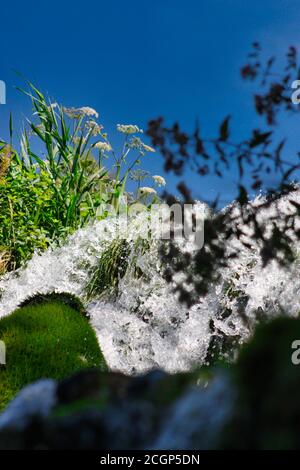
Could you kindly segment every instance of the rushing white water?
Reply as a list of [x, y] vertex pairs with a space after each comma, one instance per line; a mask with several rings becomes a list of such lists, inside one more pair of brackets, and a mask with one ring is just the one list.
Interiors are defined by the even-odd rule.
[[[222, 271], [222, 279], [218, 284], [211, 286], [210, 292], [190, 309], [179, 303], [170, 285], [163, 280], [158, 253], [158, 241], [152, 241], [149, 250], [138, 258], [137, 263], [143, 274], [138, 280], [130, 268], [119, 282], [119, 296], [89, 302], [87, 307], [102, 350], [111, 369], [131, 374], [158, 367], [171, 372], [191, 369], [195, 364], [204, 363], [213, 333], [211, 326], [212, 319], [216, 333], [224, 337], [235, 336], [241, 343], [250, 334], [239, 313], [242, 308], [249, 321], [254, 320], [259, 312], [269, 316], [276, 315], [283, 309], [288, 315], [296, 316], [300, 308], [300, 291], [299, 262], [295, 262], [288, 270], [278, 266], [274, 260], [263, 269], [256, 249], [241, 251], [239, 258], [232, 261], [230, 266]], [[90, 270], [96, 265], [101, 254], [120, 233], [125, 230], [126, 220], [121, 218], [117, 220], [111, 219], [96, 222], [72, 235], [64, 246], [48, 250], [41, 254], [35, 254], [25, 267], [0, 279], [0, 317], [9, 314], [24, 300], [35, 293], [60, 292], [70, 292], [84, 299], [84, 289], [90, 277]], [[145, 232], [145, 214], [139, 214], [126, 235], [129, 242]], [[279, 208], [282, 213], [292, 210], [286, 198], [281, 198]], [[300, 191], [292, 197], [300, 203]], [[226, 309], [232, 313], [226, 317], [222, 314]]]

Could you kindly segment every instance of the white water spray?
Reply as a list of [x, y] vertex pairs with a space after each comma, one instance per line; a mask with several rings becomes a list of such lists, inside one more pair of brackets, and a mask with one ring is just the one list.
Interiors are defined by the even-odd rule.
[[[119, 294], [117, 298], [109, 298], [105, 301], [94, 299], [87, 306], [93, 325], [106, 360], [111, 369], [131, 374], [158, 367], [171, 372], [188, 370], [204, 362], [214, 332], [210, 328], [213, 319], [215, 331], [227, 337], [237, 337], [239, 342], [243, 341], [250, 335], [238, 312], [243, 302], [244, 315], [253, 320], [259, 311], [268, 316], [277, 315], [283, 308], [288, 315], [295, 316], [300, 309], [300, 294], [299, 261], [295, 262], [288, 270], [278, 266], [274, 260], [263, 270], [257, 250], [242, 250], [238, 259], [233, 260], [230, 266], [222, 270], [222, 278], [218, 284], [211, 286], [210, 292], [195, 305], [189, 309], [178, 302], [171, 285], [167, 284], [162, 277], [158, 253], [158, 242], [153, 240], [148, 251], [138, 259], [138, 265], [144, 275], [138, 280], [129, 269], [119, 284]], [[25, 299], [37, 293], [60, 292], [70, 292], [84, 299], [84, 289], [89, 280], [90, 270], [96, 266], [101, 254], [118, 235], [126, 221], [121, 218], [98, 221], [72, 235], [64, 246], [48, 250], [41, 254], [35, 254], [25, 267], [0, 279], [0, 317], [9, 314]], [[128, 233], [127, 240], [132, 242], [145, 228], [145, 214], [139, 214]], [[283, 197], [280, 202], [280, 210], [284, 213], [290, 209], [287, 199]], [[300, 192], [293, 196], [299, 203]], [[226, 310], [232, 313], [225, 317], [222, 313]]]

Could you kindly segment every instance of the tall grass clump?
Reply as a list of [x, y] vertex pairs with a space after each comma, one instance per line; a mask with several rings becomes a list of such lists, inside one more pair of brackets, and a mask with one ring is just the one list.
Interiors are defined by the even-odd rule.
[[85, 290], [86, 299], [100, 298], [104, 298], [108, 295], [118, 295], [119, 289], [119, 282], [128, 272], [132, 276], [137, 279], [141, 278], [144, 274], [138, 264], [138, 260], [150, 249], [149, 241], [137, 236], [136, 240], [128, 242], [127, 240], [118, 238], [114, 240], [110, 244], [102, 253], [98, 260], [97, 264], [93, 268]]
[[[98, 121], [98, 113], [90, 107], [68, 108], [51, 102], [33, 85], [29, 83], [29, 91], [22, 91], [30, 97], [33, 108], [33, 118], [27, 120], [17, 145], [14, 144], [14, 133], [12, 117], [9, 124], [10, 142], [0, 141], [0, 274], [5, 269], [15, 269], [31, 257], [35, 250], [44, 250], [52, 243], [63, 240], [66, 236], [95, 218], [103, 218], [111, 215], [111, 210], [119, 212], [125, 193], [131, 203], [138, 200], [148, 205], [156, 199], [155, 189], [140, 187], [141, 180], [150, 176], [145, 172], [136, 169], [145, 153], [155, 151], [145, 144], [137, 135], [142, 132], [136, 125], [117, 125], [117, 129], [124, 137], [124, 143], [120, 155], [116, 154], [102, 126]], [[137, 182], [138, 188], [134, 194], [128, 194], [126, 187], [128, 177]], [[134, 157], [129, 157], [130, 151]]]

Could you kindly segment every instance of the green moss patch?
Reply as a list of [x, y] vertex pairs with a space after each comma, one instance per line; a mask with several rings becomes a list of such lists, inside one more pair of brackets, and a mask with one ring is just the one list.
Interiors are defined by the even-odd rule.
[[6, 344], [6, 366], [0, 365], [0, 409], [4, 408], [23, 386], [41, 378], [48, 378], [61, 379], [68, 376], [76, 371], [86, 368], [99, 367], [103, 370], [107, 369], [105, 362], [97, 341], [96, 335], [86, 319], [75, 310], [66, 304], [54, 301], [43, 304], [31, 305], [18, 309], [10, 316], [0, 319], [0, 339]]
[[25, 299], [18, 307], [23, 307], [33, 305], [37, 305], [44, 304], [48, 302], [52, 303], [54, 302], [58, 302], [66, 305], [77, 311], [77, 312], [86, 317], [89, 318], [88, 312], [86, 310], [83, 304], [78, 297], [70, 293], [66, 292], [52, 292], [44, 294], [39, 293]]

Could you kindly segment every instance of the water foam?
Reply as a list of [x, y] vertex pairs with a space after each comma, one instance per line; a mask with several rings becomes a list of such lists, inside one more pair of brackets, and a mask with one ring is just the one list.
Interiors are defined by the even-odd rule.
[[[276, 315], [282, 310], [294, 317], [300, 309], [300, 297], [299, 262], [297, 261], [288, 269], [278, 266], [274, 260], [263, 269], [257, 249], [241, 249], [239, 258], [232, 261], [230, 265], [222, 270], [221, 280], [210, 288], [209, 293], [190, 309], [179, 303], [169, 284], [163, 278], [158, 252], [159, 241], [153, 240], [148, 251], [139, 257], [138, 263], [143, 275], [138, 280], [130, 268], [119, 284], [119, 295], [105, 300], [94, 299], [87, 304], [93, 326], [106, 359], [111, 369], [131, 374], [155, 368], [160, 368], [171, 372], [189, 370], [195, 365], [205, 361], [212, 336], [216, 334], [236, 337], [240, 343], [248, 338], [249, 330], [240, 314], [242, 303], [243, 315], [254, 322], [259, 313], [268, 316]], [[84, 289], [89, 279], [91, 270], [96, 265], [102, 253], [125, 227], [126, 222], [122, 217], [118, 220], [112, 219], [96, 221], [89, 226], [74, 233], [63, 246], [50, 249], [41, 254], [36, 253], [24, 268], [0, 278], [0, 317], [9, 314], [26, 298], [36, 293], [59, 292], [70, 292], [85, 300]], [[126, 236], [129, 243], [145, 231], [145, 214], [139, 214]], [[291, 209], [287, 198], [282, 198], [279, 203], [280, 212], [285, 213]], [[300, 191], [293, 198], [300, 203]], [[224, 310], [232, 312], [225, 319]], [[213, 320], [214, 331], [210, 328]], [[295, 250], [299, 249], [295, 242]], [[240, 244], [236, 239], [233, 243]]]

